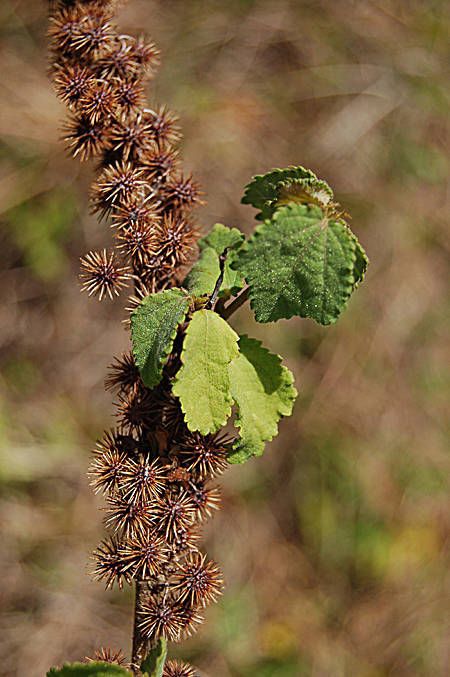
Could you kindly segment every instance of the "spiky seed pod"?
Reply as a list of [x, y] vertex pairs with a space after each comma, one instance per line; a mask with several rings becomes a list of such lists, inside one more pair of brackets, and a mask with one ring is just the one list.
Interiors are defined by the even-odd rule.
[[112, 124], [111, 131], [111, 140], [113, 150], [118, 153], [123, 160], [127, 161], [129, 160], [134, 161], [138, 160], [148, 147], [152, 139], [152, 130], [142, 113], [139, 113], [131, 119], [128, 118], [119, 120]]
[[76, 6], [72, 7], [63, 7], [55, 12], [50, 18], [50, 24], [48, 34], [52, 48], [62, 53], [70, 51], [73, 47], [73, 41], [78, 34], [85, 17], [82, 8]]
[[108, 46], [111, 42], [114, 30], [111, 24], [109, 14], [99, 9], [84, 15], [84, 20], [78, 25], [70, 42], [70, 48], [79, 54], [83, 59], [96, 59]]
[[133, 227], [126, 230], [122, 229], [117, 233], [118, 247], [124, 256], [140, 268], [143, 266], [147, 258], [155, 255], [158, 247], [158, 240], [154, 230], [150, 225]]
[[168, 472], [167, 477], [168, 482], [177, 484], [181, 484], [184, 486], [188, 485], [191, 478], [191, 474], [186, 468], [180, 467], [175, 467]]
[[138, 66], [140, 71], [148, 77], [152, 77], [160, 64], [160, 51], [152, 41], [146, 41], [144, 37], [140, 35], [134, 42], [131, 47], [131, 56]]
[[129, 455], [135, 453], [137, 443], [131, 435], [126, 435], [120, 430], [113, 429], [105, 432], [101, 440], [97, 441], [95, 451], [94, 449], [94, 454], [99, 455], [109, 453], [113, 451], [123, 452]]
[[146, 389], [139, 389], [135, 392], [128, 393], [125, 395], [121, 394], [118, 398], [116, 415], [120, 426], [130, 432], [140, 432], [145, 428], [151, 427], [158, 417], [159, 406], [152, 393]]
[[205, 483], [199, 483], [189, 482], [188, 490], [193, 500], [197, 507], [197, 518], [199, 521], [203, 521], [211, 517], [213, 510], [219, 510], [221, 502], [221, 493], [219, 487], [215, 486], [211, 487], [205, 486]]
[[114, 209], [112, 216], [113, 221], [111, 225], [116, 228], [125, 230], [141, 228], [145, 228], [150, 226], [154, 228], [160, 219], [160, 208], [159, 203], [154, 200], [150, 194], [144, 199], [139, 196], [134, 196], [128, 200], [122, 201], [122, 203]]
[[157, 497], [162, 491], [166, 484], [166, 473], [158, 459], [151, 461], [144, 456], [136, 460], [128, 459], [126, 465], [122, 467], [120, 485], [124, 498], [130, 502], [136, 503], [147, 502]]
[[193, 667], [186, 663], [175, 660], [170, 660], [165, 663], [163, 674], [163, 677], [197, 677], [197, 673], [195, 671]]
[[202, 193], [200, 189], [200, 185], [195, 181], [191, 175], [186, 177], [181, 174], [171, 178], [163, 188], [163, 197], [165, 209], [173, 211], [178, 210], [185, 211], [205, 203], [201, 200]]
[[185, 561], [177, 564], [177, 570], [174, 576], [174, 584], [172, 589], [178, 592], [180, 600], [188, 600], [190, 605], [204, 607], [217, 600], [222, 593], [223, 585], [223, 578], [220, 570], [214, 561], [206, 561], [206, 556], [197, 552], [189, 554]]
[[153, 531], [140, 535], [139, 538], [130, 538], [122, 545], [121, 552], [125, 569], [133, 579], [144, 580], [159, 574], [167, 561], [168, 555], [168, 547], [163, 538]]
[[131, 575], [127, 570], [122, 557], [120, 541], [115, 536], [102, 541], [93, 554], [93, 558], [96, 562], [93, 574], [94, 578], [105, 583], [107, 589], [111, 589], [116, 583], [121, 590], [125, 582], [130, 585], [131, 581]]
[[105, 380], [105, 390], [115, 390], [126, 393], [132, 392], [136, 392], [137, 388], [142, 385], [139, 370], [136, 365], [134, 358], [131, 352], [123, 353], [121, 357], [115, 357], [113, 363], [109, 366], [107, 378]]
[[54, 88], [59, 98], [71, 108], [75, 107], [86, 93], [88, 88], [96, 81], [90, 69], [79, 64], [70, 65], [69, 63], [62, 66], [58, 67], [54, 76]]
[[80, 277], [82, 281], [81, 289], [88, 292], [89, 296], [97, 295], [100, 302], [107, 294], [112, 301], [114, 295], [119, 296], [121, 290], [126, 287], [130, 277], [129, 269], [126, 267], [120, 267], [116, 265], [114, 251], [109, 254], [104, 250], [99, 252], [91, 252], [81, 259], [81, 272]]
[[86, 657], [87, 662], [102, 662], [124, 666], [126, 665], [126, 660], [122, 650], [117, 650], [115, 651], [109, 648], [102, 647], [94, 652], [93, 657]]
[[179, 152], [168, 145], [164, 145], [153, 142], [141, 157], [141, 162], [147, 178], [152, 182], [160, 183], [166, 181], [176, 171], [179, 166]]
[[119, 496], [113, 496], [108, 498], [107, 516], [105, 522], [108, 527], [112, 528], [115, 533], [122, 531], [124, 538], [136, 537], [140, 538], [142, 534], [150, 530], [155, 516], [155, 506], [150, 503], [132, 503]]
[[116, 78], [123, 80], [135, 80], [139, 75], [139, 66], [132, 54], [133, 38], [126, 36], [121, 36], [115, 38], [110, 44], [108, 50], [96, 64], [99, 77], [109, 80]]
[[202, 436], [197, 433], [189, 433], [179, 445], [180, 453], [180, 457], [185, 465], [202, 480], [219, 475], [228, 467], [227, 454], [231, 441], [225, 435], [212, 435]]
[[93, 211], [99, 213], [103, 217], [109, 214], [114, 207], [122, 205], [138, 195], [140, 195], [145, 186], [145, 181], [143, 178], [143, 170], [134, 166], [128, 162], [123, 162], [105, 168], [93, 186], [92, 197]]
[[126, 466], [128, 459], [127, 454], [116, 449], [100, 452], [99, 454], [98, 450], [93, 451], [95, 455], [89, 469], [88, 474], [92, 479], [90, 483], [95, 493], [104, 492], [113, 493], [118, 487], [122, 471]]
[[178, 558], [184, 555], [188, 552], [198, 550], [198, 545], [201, 540], [202, 536], [197, 524], [190, 527], [178, 529], [176, 533], [170, 532], [167, 537], [167, 541], [173, 557]]
[[143, 637], [150, 641], [156, 640], [162, 637], [170, 641], [177, 642], [184, 627], [185, 621], [185, 610], [179, 603], [169, 597], [163, 600], [153, 597], [147, 597], [141, 604], [139, 612], [139, 630]]
[[157, 225], [155, 229], [155, 236], [159, 244], [159, 253], [170, 266], [174, 268], [184, 265], [191, 255], [196, 238], [196, 234], [189, 221], [184, 218], [174, 214], [165, 214], [162, 223]]
[[169, 434], [170, 436], [174, 437], [179, 431], [184, 422], [184, 418], [179, 399], [174, 396], [171, 392], [164, 392], [162, 395], [162, 400], [160, 424]]
[[199, 613], [199, 609], [195, 606], [190, 606], [186, 601], [185, 603], [181, 603], [183, 608], [183, 625], [180, 636], [180, 640], [189, 638], [198, 631], [199, 627], [204, 621], [204, 617]]
[[139, 81], [130, 81], [119, 78], [115, 78], [114, 83], [117, 104], [123, 114], [127, 117], [136, 112], [144, 106], [145, 96], [145, 89]]
[[109, 131], [104, 125], [102, 121], [92, 122], [88, 116], [83, 115], [79, 117], [73, 116], [63, 128], [63, 138], [66, 143], [68, 149], [74, 157], [78, 157], [83, 162], [101, 154], [109, 148]]
[[164, 147], [176, 144], [180, 141], [182, 136], [178, 123], [178, 118], [164, 106], [155, 110], [145, 109], [144, 116], [152, 138], [159, 146]]
[[79, 105], [85, 116], [87, 116], [92, 123], [96, 123], [102, 120], [109, 119], [113, 113], [117, 104], [116, 99], [116, 93], [112, 85], [107, 82], [98, 80], [90, 84], [81, 98], [80, 97]]
[[160, 498], [157, 505], [156, 510], [158, 528], [164, 533], [167, 539], [172, 538], [176, 538], [179, 532], [189, 528], [195, 520], [196, 506], [187, 492], [182, 491], [178, 493], [167, 493]]
[[146, 258], [142, 270], [140, 271], [141, 279], [149, 291], [149, 292], [154, 293], [166, 288], [170, 285], [170, 280], [173, 270], [169, 263], [160, 255], [156, 255], [151, 257]]

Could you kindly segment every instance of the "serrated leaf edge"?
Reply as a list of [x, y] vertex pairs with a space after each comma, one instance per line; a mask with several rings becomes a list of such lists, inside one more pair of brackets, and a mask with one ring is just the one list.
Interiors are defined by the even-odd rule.
[[[182, 294], [186, 299], [186, 309], [182, 318], [174, 329], [170, 336], [166, 350], [161, 352], [161, 358], [158, 362], [158, 368], [161, 373], [167, 363], [173, 348], [173, 345], [180, 325], [185, 319], [189, 311], [189, 295], [179, 288], [180, 294], [180, 300]], [[133, 326], [133, 322], [136, 314], [147, 296], [144, 298], [140, 305], [131, 315], [131, 326]], [[154, 295], [162, 295], [173, 291], [178, 288], [172, 288], [158, 292]], [[152, 388], [156, 387], [159, 383], [149, 385], [145, 382], [139, 367], [139, 372], [144, 383], [147, 387]], [[137, 360], [136, 355], [133, 346], [132, 351], [134, 359]]]
[[[254, 176], [244, 189], [244, 194], [241, 200], [241, 204], [248, 204], [261, 211], [257, 214], [255, 218], [261, 221], [272, 217], [279, 207], [273, 206], [274, 200], [265, 199], [263, 205], [255, 205], [249, 196], [253, 188], [257, 185], [260, 180], [273, 178], [274, 189], [285, 184], [295, 180], [299, 181], [312, 182], [317, 181], [321, 186], [329, 195], [331, 200], [334, 196], [334, 193], [331, 187], [325, 180], [321, 179], [311, 170], [300, 165], [290, 165], [285, 168], [275, 168], [264, 174], [258, 174]], [[289, 172], [296, 172], [297, 176], [287, 176]], [[305, 172], [308, 176], [298, 176], [301, 172]], [[272, 213], [268, 214], [265, 208], [269, 208]]]
[[[335, 323], [347, 305], [355, 286], [354, 266], [356, 259], [356, 248], [355, 241], [358, 241], [346, 222], [341, 219], [326, 219], [343, 225], [351, 236], [353, 247], [353, 264], [348, 270], [348, 284], [346, 298], [345, 302], [337, 316], [331, 322], [321, 323], [305, 314], [300, 314], [292, 313], [283, 318], [288, 320], [294, 317], [301, 317], [306, 319], [310, 319], [323, 326], [329, 326]], [[271, 225], [283, 216], [284, 212], [298, 208], [299, 204], [293, 203], [279, 208], [271, 219], [265, 219], [265, 222], [256, 227], [253, 234], [246, 243], [242, 251], [246, 251], [247, 247], [255, 239], [262, 236], [266, 227]], [[268, 321], [260, 319], [255, 308], [255, 300], [253, 295], [251, 282], [242, 270], [238, 269], [241, 273], [249, 286], [249, 298], [250, 306], [254, 313], [256, 321], [260, 323], [271, 323], [279, 320]], [[313, 209], [319, 209], [317, 206]]]
[[[289, 402], [292, 406], [286, 405], [287, 413], [280, 410], [280, 405], [277, 409], [278, 418], [275, 424], [276, 430], [272, 435], [262, 437], [261, 441], [265, 443], [272, 441], [278, 434], [278, 425], [281, 419], [291, 415], [296, 400], [298, 396], [298, 392], [295, 386], [295, 379], [293, 374], [289, 368], [283, 364], [283, 359], [278, 353], [273, 353], [263, 345], [261, 341], [248, 336], [246, 333], [239, 337], [249, 339], [255, 342], [263, 352], [271, 356], [276, 356], [283, 372], [288, 378], [285, 384], [287, 386], [292, 386], [292, 393], [289, 397]], [[233, 456], [239, 453], [239, 444], [242, 438], [238, 436], [233, 445], [233, 451], [228, 454], [228, 462], [233, 465], [242, 463], [242, 461], [233, 461]], [[240, 415], [238, 402], [234, 401], [237, 409], [234, 425], [239, 431], [242, 427], [242, 420]], [[245, 460], [249, 459], [253, 456], [258, 457], [258, 455], [247, 456]], [[240, 354], [233, 359], [238, 359]]]

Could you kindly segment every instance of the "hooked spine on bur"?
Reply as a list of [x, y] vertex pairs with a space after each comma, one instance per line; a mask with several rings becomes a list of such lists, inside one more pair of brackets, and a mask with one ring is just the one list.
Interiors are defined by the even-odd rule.
[[[167, 641], [178, 642], [196, 632], [203, 621], [203, 610], [223, 593], [223, 575], [218, 565], [199, 549], [202, 525], [221, 505], [221, 494], [215, 481], [231, 463], [240, 463], [263, 453], [265, 443], [277, 435], [280, 418], [291, 415], [297, 393], [289, 370], [257, 340], [236, 334], [226, 321], [248, 299], [258, 321], [267, 322], [294, 316], [309, 317], [322, 324], [335, 322], [364, 276], [369, 259], [348, 226], [328, 184], [303, 167], [291, 167], [255, 177], [247, 187], [242, 201], [260, 210], [257, 218], [263, 222], [247, 241], [241, 231], [218, 224], [201, 240], [192, 211], [204, 203], [199, 183], [181, 167], [179, 144], [182, 137], [177, 117], [165, 106], [145, 104], [145, 89], [161, 61], [154, 42], [122, 34], [114, 22], [115, 0], [56, 0], [50, 15], [51, 72], [56, 94], [68, 108], [68, 118], [63, 130], [68, 151], [81, 161], [94, 160], [97, 173], [90, 194], [91, 211], [111, 226], [111, 250], [91, 251], [81, 259], [81, 290], [101, 300], [113, 300], [128, 289], [126, 328], [131, 331], [132, 349], [113, 360], [104, 387], [115, 394], [116, 428], [106, 432], [94, 450], [89, 475], [93, 492], [105, 494], [104, 521], [109, 533], [94, 552], [93, 576], [109, 588], [135, 584], [135, 608], [131, 662], [126, 663], [122, 652], [101, 647], [89, 661], [114, 666], [114, 674], [168, 677], [195, 677], [197, 671], [185, 663], [167, 659]], [[237, 436], [221, 432], [235, 407]]]

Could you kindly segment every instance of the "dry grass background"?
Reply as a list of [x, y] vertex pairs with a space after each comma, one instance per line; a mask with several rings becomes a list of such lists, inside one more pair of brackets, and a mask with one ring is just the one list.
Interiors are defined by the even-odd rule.
[[[281, 434], [262, 459], [230, 470], [224, 480], [224, 509], [208, 529], [208, 551], [223, 564], [228, 591], [198, 636], [180, 649], [210, 677], [324, 677], [445, 676], [449, 674], [449, 586], [448, 423], [445, 419], [450, 380], [446, 338], [448, 235], [445, 217], [448, 213], [449, 15], [447, 2], [377, 0], [332, 2], [325, 0], [131, 0], [122, 12], [121, 23], [129, 32], [144, 29], [162, 46], [165, 64], [150, 93], [152, 100], [168, 103], [180, 113], [185, 133], [184, 154], [208, 193], [208, 206], [198, 214], [202, 225], [220, 221], [249, 230], [253, 213], [239, 204], [242, 188], [252, 174], [292, 163], [309, 166], [333, 184], [339, 199], [353, 214], [353, 226], [372, 258], [367, 281], [355, 296], [341, 322], [325, 330], [306, 320], [256, 327], [247, 309], [241, 310], [234, 326], [260, 336], [271, 349], [283, 354], [296, 374], [300, 395], [293, 418], [282, 425]], [[41, 677], [51, 664], [82, 657], [103, 643], [127, 649], [130, 630], [130, 595], [105, 592], [85, 574], [88, 556], [102, 533], [100, 503], [91, 495], [85, 476], [92, 441], [111, 423], [111, 400], [102, 387], [106, 366], [127, 344], [121, 303], [99, 305], [78, 294], [77, 258], [89, 249], [106, 245], [111, 234], [89, 217], [86, 196], [90, 171], [65, 157], [59, 138], [62, 111], [46, 78], [46, 6], [37, 0], [2, 0], [0, 7], [0, 214], [0, 342], [2, 374], [0, 400], [1, 576], [0, 673], [6, 677]]]

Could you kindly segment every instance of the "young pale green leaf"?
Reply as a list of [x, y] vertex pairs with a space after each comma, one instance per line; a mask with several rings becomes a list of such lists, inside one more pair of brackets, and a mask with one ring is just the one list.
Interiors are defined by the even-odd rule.
[[271, 440], [278, 432], [278, 422], [282, 416], [290, 416], [297, 394], [292, 373], [281, 362], [281, 358], [269, 352], [256, 340], [241, 335], [239, 342], [240, 353], [229, 365], [231, 392], [238, 409], [236, 424], [240, 429], [240, 437], [236, 442], [228, 460], [232, 463], [243, 463], [251, 457], [262, 455], [266, 441]]
[[154, 388], [161, 380], [163, 369], [171, 352], [179, 324], [185, 319], [189, 306], [189, 300], [186, 294], [179, 289], [175, 288], [146, 296], [133, 313], [131, 319], [131, 333], [133, 353], [143, 381], [147, 387]]
[[47, 677], [132, 677], [132, 674], [127, 670], [119, 665], [102, 662], [93, 662], [89, 663], [78, 663], [66, 664], [60, 668], [52, 668], [47, 673]]
[[186, 332], [181, 358], [182, 366], [177, 375], [173, 389], [174, 394], [179, 398], [188, 428], [192, 431], [198, 431], [204, 435], [215, 432], [224, 426], [231, 413], [232, 400], [230, 392], [230, 385], [228, 365], [238, 354], [238, 336], [227, 323], [215, 312], [208, 310], [201, 310], [194, 313]]
[[167, 640], [161, 638], [158, 642], [155, 648], [151, 650], [141, 666], [141, 670], [143, 674], [143, 677], [162, 677], [167, 656]]
[[202, 296], [213, 292], [220, 273], [220, 265], [219, 258], [227, 248], [228, 251], [224, 269], [224, 276], [220, 291], [222, 295], [227, 292], [236, 293], [243, 287], [242, 276], [230, 266], [236, 258], [236, 250], [240, 248], [244, 240], [244, 236], [237, 228], [230, 228], [221, 224], [216, 224], [207, 236], [199, 240], [200, 255], [183, 284], [193, 296]]
[[251, 304], [258, 322], [269, 322], [296, 316], [312, 318], [324, 326], [335, 322], [346, 305], [357, 281], [361, 279], [364, 266], [357, 263], [356, 250], [357, 240], [344, 221], [329, 220], [319, 208], [292, 204], [281, 208], [274, 214], [273, 219], [259, 226], [245, 248], [240, 251], [235, 265], [249, 283]]
[[236, 228], [231, 228], [222, 224], [215, 224], [211, 230], [206, 236], [199, 240], [199, 246], [201, 250], [211, 247], [220, 255], [227, 249], [232, 250], [239, 249], [244, 241], [244, 234]]
[[279, 207], [291, 203], [318, 205], [324, 209], [333, 199], [333, 191], [327, 183], [316, 176], [312, 171], [300, 166], [292, 166], [285, 169], [275, 169], [264, 175], [257, 175], [246, 187], [242, 203], [249, 204], [262, 211], [255, 217], [259, 220], [270, 219]]

